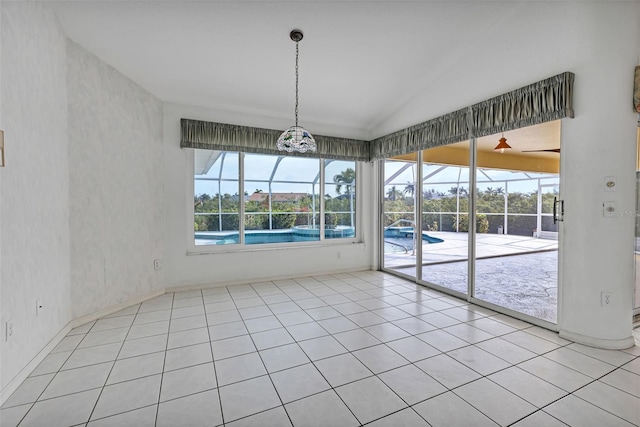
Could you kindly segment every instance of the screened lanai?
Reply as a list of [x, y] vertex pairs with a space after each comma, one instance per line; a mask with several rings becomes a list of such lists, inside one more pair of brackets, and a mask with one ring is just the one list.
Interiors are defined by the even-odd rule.
[[196, 149], [194, 153], [194, 233], [196, 245], [227, 244], [262, 244], [342, 238], [353, 238], [355, 234], [355, 211], [356, 167], [354, 161], [310, 158]]
[[[557, 224], [554, 224], [552, 215], [553, 199], [559, 192], [559, 174], [479, 168], [477, 172], [476, 183], [478, 198], [478, 213], [483, 215], [479, 232], [483, 233], [504, 234], [552, 238], [557, 238]], [[425, 163], [423, 167], [423, 222], [427, 227], [427, 231], [442, 231], [455, 232], [462, 231], [460, 218], [468, 214], [469, 204], [469, 167]], [[403, 211], [395, 210], [385, 212], [385, 223], [400, 219], [414, 221], [414, 196], [416, 189], [416, 164], [403, 161], [394, 162], [390, 160], [386, 166], [391, 176], [384, 180], [385, 200], [390, 201], [402, 200], [408, 209]]]
[[[557, 316], [557, 269], [558, 225], [554, 217], [555, 200], [559, 198], [560, 188], [559, 164], [560, 122], [556, 121], [508, 132], [505, 136], [512, 147], [504, 152], [494, 150], [502, 134], [478, 138], [473, 145], [467, 141], [387, 159], [384, 164], [383, 194], [384, 204], [382, 231], [384, 244], [382, 262], [385, 269], [458, 294], [471, 295], [475, 298], [547, 321], [555, 323]], [[475, 217], [475, 233], [470, 232], [469, 217]], [[469, 168], [472, 154], [476, 169]]]

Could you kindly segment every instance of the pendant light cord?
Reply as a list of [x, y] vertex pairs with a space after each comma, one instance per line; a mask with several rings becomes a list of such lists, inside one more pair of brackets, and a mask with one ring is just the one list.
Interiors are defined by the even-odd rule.
[[298, 104], [299, 102], [298, 97], [299, 99], [298, 90], [298, 78], [299, 80], [298, 73], [298, 62], [299, 52], [298, 43], [296, 40], [296, 54], [295, 71], [296, 79], [295, 90], [296, 88], [295, 95], [295, 125], [297, 128], [298, 124]]

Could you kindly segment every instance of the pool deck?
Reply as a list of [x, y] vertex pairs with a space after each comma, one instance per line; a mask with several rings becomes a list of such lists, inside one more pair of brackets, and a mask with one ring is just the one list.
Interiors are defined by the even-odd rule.
[[[476, 258], [482, 258], [511, 255], [549, 250], [557, 250], [558, 242], [553, 240], [523, 236], [495, 234], [476, 234]], [[464, 232], [431, 232], [427, 235], [443, 239], [442, 243], [429, 243], [423, 242], [422, 246], [423, 254], [423, 263], [435, 263], [466, 260], [468, 256], [468, 234]], [[415, 265], [415, 258], [409, 250], [408, 255], [402, 252], [392, 253], [385, 253], [385, 267], [392, 268]]]
[[[478, 234], [476, 248], [477, 259], [476, 266], [475, 297], [526, 314], [555, 323], [557, 318], [557, 241], [532, 237], [494, 234]], [[435, 237], [443, 238], [445, 242], [433, 244], [422, 243], [423, 259], [422, 280], [461, 292], [467, 293], [468, 255], [467, 233], [437, 232], [428, 232]], [[416, 275], [416, 258], [409, 253], [385, 253], [385, 267], [412, 276]]]

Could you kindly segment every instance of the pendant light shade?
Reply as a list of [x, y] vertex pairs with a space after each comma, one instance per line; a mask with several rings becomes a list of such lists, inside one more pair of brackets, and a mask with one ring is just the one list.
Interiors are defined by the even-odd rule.
[[499, 140], [499, 141], [498, 145], [494, 148], [494, 150], [498, 150], [501, 152], [499, 153], [504, 153], [505, 149], [511, 149], [512, 147], [507, 143], [507, 139], [502, 136]]
[[316, 147], [315, 140], [307, 130], [299, 126], [292, 126], [281, 134], [277, 141], [277, 150], [291, 152], [296, 151], [304, 153], [304, 152], [309, 151], [316, 152]]
[[277, 140], [277, 150], [289, 152], [297, 151], [303, 153], [309, 151], [316, 152], [316, 147], [315, 138], [305, 129], [298, 125], [298, 87], [299, 75], [298, 71], [299, 53], [298, 43], [303, 37], [302, 31], [297, 29], [290, 32], [290, 39], [296, 43], [296, 52], [295, 73], [296, 77], [295, 88], [295, 125], [283, 132]]

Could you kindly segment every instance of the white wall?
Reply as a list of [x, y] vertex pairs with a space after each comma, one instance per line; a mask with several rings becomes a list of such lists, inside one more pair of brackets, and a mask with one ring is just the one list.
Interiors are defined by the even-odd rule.
[[[7, 143], [7, 167], [0, 170], [0, 252], [0, 303], [3, 332], [5, 320], [13, 323], [14, 334], [8, 341], [0, 340], [0, 390], [4, 399], [6, 391], [26, 375], [23, 371], [34, 357], [73, 319], [164, 288], [163, 271], [153, 271], [153, 259], [163, 257], [165, 200], [162, 146], [162, 102], [67, 38], [62, 31], [55, 16], [46, 3], [1, 2], [2, 61], [0, 102], [4, 107], [0, 116]], [[35, 316], [36, 298], [45, 306], [39, 317]]]
[[79, 317], [162, 288], [162, 270], [154, 271], [153, 260], [163, 258], [165, 197], [163, 176], [162, 135], [162, 103], [139, 86], [74, 42], [68, 41], [67, 78], [69, 102], [70, 225], [71, 239], [71, 297], [73, 318]]
[[[617, 348], [632, 345], [631, 333], [634, 275], [634, 256], [636, 121], [632, 101], [634, 68], [637, 64], [640, 34], [636, 3], [593, 6], [581, 16], [576, 18], [575, 31], [577, 50], [588, 52], [574, 66], [576, 74], [575, 99], [576, 118], [565, 123], [563, 127], [563, 181], [566, 215], [563, 231], [564, 243], [562, 283], [561, 335], [589, 344]], [[614, 201], [617, 209], [615, 218], [604, 218], [602, 204], [606, 201]], [[605, 176], [615, 176], [617, 180], [616, 191], [612, 193], [603, 191]], [[602, 307], [600, 301], [602, 291], [614, 293], [612, 307]]]
[[[443, 84], [437, 92], [420, 93], [378, 126], [373, 133], [383, 134], [432, 117], [420, 117], [421, 111], [433, 109], [433, 103], [443, 100], [443, 114], [565, 71], [575, 72], [574, 108], [576, 118], [562, 120], [562, 174], [561, 191], [565, 200], [566, 220], [560, 227], [563, 242], [559, 325], [562, 335], [592, 345], [618, 347], [630, 345], [632, 314], [633, 260], [636, 117], [632, 108], [633, 69], [638, 62], [640, 27], [637, 2], [513, 2], [501, 4], [496, 25], [492, 25], [468, 43], [474, 48], [462, 63], [453, 64], [446, 77], [457, 82], [456, 88]], [[603, 201], [614, 201], [621, 216], [614, 218], [603, 218]], [[618, 181], [616, 193], [604, 193], [603, 188], [604, 176], [615, 175]], [[614, 292], [613, 305], [607, 308], [600, 307], [601, 291]]]
[[[252, 282], [279, 278], [328, 273], [334, 271], [361, 270], [371, 268], [373, 242], [371, 237], [374, 206], [373, 199], [367, 200], [358, 208], [363, 215], [362, 231], [366, 237], [364, 243], [354, 244], [350, 243], [318, 247], [305, 247], [294, 249], [264, 250], [253, 248], [249, 251], [194, 255], [187, 255], [187, 240], [193, 238], [193, 218], [188, 218], [188, 205], [193, 199], [193, 194], [188, 194], [188, 183], [193, 180], [192, 172], [188, 167], [188, 156], [192, 156], [192, 150], [180, 148], [180, 118], [187, 118], [260, 127], [270, 127], [266, 119], [258, 116], [250, 117], [229, 112], [207, 110], [200, 108], [165, 103], [164, 135], [166, 206], [167, 217], [166, 232], [166, 287], [176, 287], [190, 285], [223, 285], [227, 283]], [[358, 177], [358, 188], [365, 195], [373, 191], [372, 168], [371, 164], [364, 166], [362, 175]], [[341, 256], [337, 258], [338, 251]]]
[[[37, 4], [22, 2], [2, 2], [2, 62], [2, 127], [5, 132], [7, 166], [0, 171], [1, 177], [0, 247], [3, 254], [0, 267], [2, 320], [13, 322], [14, 333], [8, 342], [1, 340], [0, 349], [2, 360], [0, 390], [4, 388], [19, 372], [71, 319], [70, 294], [69, 187], [69, 161], [68, 157], [66, 68], [65, 56], [66, 40], [52, 12]], [[40, 317], [35, 316], [35, 299], [40, 299], [45, 307]]]

